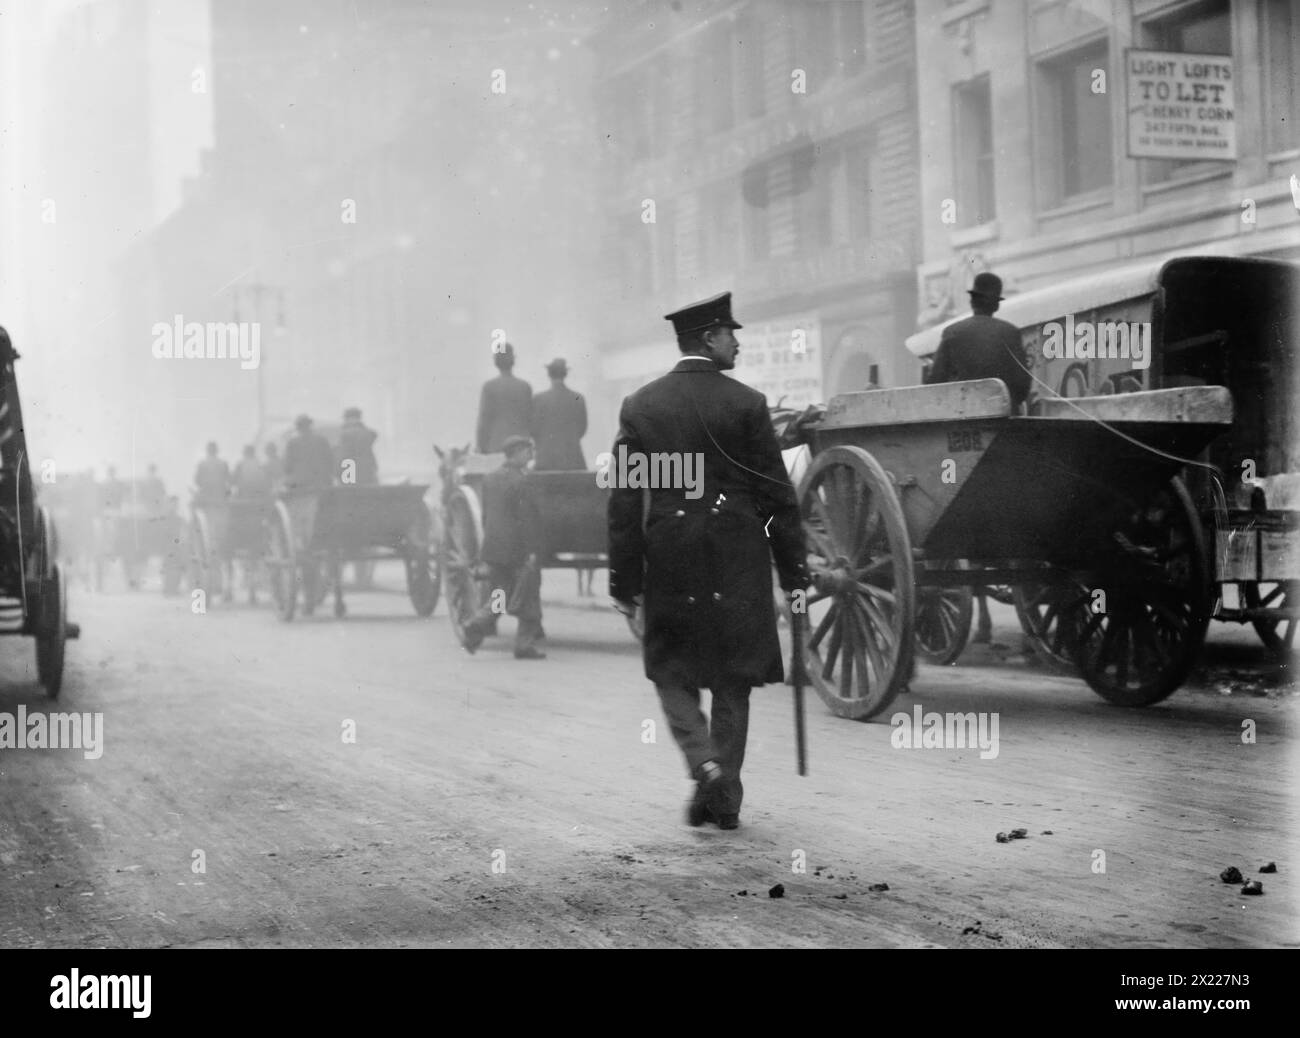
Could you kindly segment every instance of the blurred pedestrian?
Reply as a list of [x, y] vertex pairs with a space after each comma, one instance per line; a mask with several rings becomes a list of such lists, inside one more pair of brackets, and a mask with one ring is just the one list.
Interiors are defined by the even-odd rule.
[[499, 372], [498, 376], [486, 382], [482, 388], [477, 422], [476, 449], [479, 453], [495, 453], [503, 450], [505, 441], [512, 436], [529, 436], [532, 416], [532, 390], [528, 383], [513, 375], [515, 355], [513, 346], [507, 342], [500, 349], [494, 350], [493, 361]]

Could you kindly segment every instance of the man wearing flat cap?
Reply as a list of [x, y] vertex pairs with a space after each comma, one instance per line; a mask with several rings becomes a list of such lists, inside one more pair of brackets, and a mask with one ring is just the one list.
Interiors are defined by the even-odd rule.
[[493, 360], [499, 375], [483, 384], [477, 420], [476, 449], [479, 454], [500, 452], [510, 436], [529, 437], [532, 414], [532, 390], [528, 383], [513, 375], [515, 355], [513, 346], [508, 342], [493, 350]]
[[532, 435], [536, 445], [536, 469], [545, 471], [562, 470], [580, 470], [586, 468], [580, 442], [587, 429], [587, 412], [583, 396], [567, 387], [564, 381], [568, 372], [567, 363], [561, 358], [557, 358], [545, 365], [552, 387], [533, 397]]
[[[333, 452], [328, 440], [314, 430], [312, 419], [303, 413], [295, 421], [296, 434], [287, 442], [284, 457], [284, 501], [289, 514], [295, 542], [301, 552], [306, 552], [311, 543], [317, 507], [317, 492], [333, 486], [335, 472]], [[308, 565], [304, 570], [303, 613], [308, 616], [314, 611], [320, 577], [316, 567]]]
[[[644, 606], [643, 662], [696, 787], [687, 809], [687, 823], [696, 826], [712, 821], [725, 830], [737, 828], [743, 792], [741, 774], [747, 739], [751, 687], [785, 679], [771, 586], [773, 560], [786, 593], [808, 587], [807, 555], [795, 493], [786, 472], [763, 394], [729, 377], [738, 348], [729, 292], [669, 314], [682, 356], [675, 369], [624, 399], [612, 458], [695, 458], [703, 473], [684, 486], [639, 490], [615, 480], [609, 505], [610, 589], [617, 608], [629, 616]], [[711, 689], [711, 722], [700, 710], [700, 688]]]
[[501, 609], [518, 619], [514, 653], [516, 659], [536, 660], [546, 658], [538, 646], [544, 637], [540, 596], [541, 517], [536, 498], [527, 478], [527, 466], [533, 459], [533, 443], [527, 436], [513, 435], [501, 445], [506, 457], [501, 467], [485, 476], [483, 486], [484, 540], [481, 557], [488, 566], [491, 591], [477, 614], [462, 628], [463, 647], [473, 655], [486, 636], [493, 631]]
[[993, 316], [1002, 300], [1002, 280], [992, 273], [983, 272], [976, 275], [970, 295], [973, 315], [945, 328], [925, 382], [931, 384], [985, 378], [999, 378], [1008, 386], [1013, 413], [1019, 413], [1027, 398], [1031, 384], [1031, 378], [1019, 329], [1011, 323]]

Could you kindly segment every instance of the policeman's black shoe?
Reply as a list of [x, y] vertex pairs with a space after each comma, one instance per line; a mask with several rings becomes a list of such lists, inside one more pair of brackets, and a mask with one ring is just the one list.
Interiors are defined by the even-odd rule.
[[701, 765], [697, 770], [698, 777], [695, 794], [688, 805], [686, 820], [689, 826], [698, 827], [706, 822], [716, 820], [710, 801], [723, 776], [721, 766], [710, 760]]
[[528, 648], [514, 652], [515, 659], [532, 660], [546, 659], [546, 654], [534, 648]]
[[719, 829], [724, 830], [734, 830], [739, 828], [739, 814], [736, 813], [718, 815], [716, 820]]

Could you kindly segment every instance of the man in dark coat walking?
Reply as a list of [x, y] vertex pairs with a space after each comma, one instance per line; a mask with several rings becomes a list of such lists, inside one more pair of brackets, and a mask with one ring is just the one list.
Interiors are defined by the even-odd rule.
[[[750, 688], [784, 679], [771, 584], [773, 558], [786, 593], [807, 587], [807, 555], [795, 493], [787, 476], [763, 394], [723, 375], [734, 367], [737, 349], [729, 292], [670, 314], [683, 357], [674, 369], [624, 400], [618, 436], [608, 463], [617, 469], [609, 506], [611, 594], [619, 610], [630, 616], [643, 601], [645, 626], [643, 649], [645, 674], [655, 685], [673, 735], [697, 784], [686, 818], [692, 826], [712, 819], [723, 829], [737, 828], [743, 792], [740, 775], [746, 749]], [[706, 686], [712, 693], [712, 725], [700, 710], [699, 690]], [[650, 498], [643, 522], [643, 489]]]
[[541, 470], [581, 470], [586, 468], [580, 442], [587, 429], [587, 412], [583, 396], [564, 384], [568, 369], [565, 360], [557, 358], [545, 366], [551, 381], [551, 388], [538, 394], [533, 398], [532, 435], [536, 445], [536, 469]]
[[973, 315], [945, 328], [925, 383], [930, 384], [988, 378], [999, 378], [1008, 386], [1013, 413], [1019, 413], [1028, 396], [1031, 380], [1020, 331], [1015, 325], [993, 316], [1003, 298], [1001, 279], [992, 273], [984, 272], [976, 275], [970, 294]]
[[500, 452], [510, 436], [529, 437], [532, 414], [532, 390], [528, 383], [512, 375], [515, 358], [513, 346], [507, 342], [499, 350], [495, 350], [493, 360], [500, 373], [482, 386], [477, 425], [476, 448], [479, 454]]
[[472, 654], [493, 630], [501, 609], [518, 618], [514, 654], [517, 659], [543, 659], [546, 655], [537, 647], [544, 637], [540, 596], [541, 517], [537, 502], [527, 479], [527, 466], [533, 459], [533, 443], [528, 437], [512, 436], [504, 443], [505, 460], [501, 467], [485, 476], [483, 485], [484, 542], [481, 557], [489, 567], [490, 595], [478, 613], [465, 625], [463, 646]]

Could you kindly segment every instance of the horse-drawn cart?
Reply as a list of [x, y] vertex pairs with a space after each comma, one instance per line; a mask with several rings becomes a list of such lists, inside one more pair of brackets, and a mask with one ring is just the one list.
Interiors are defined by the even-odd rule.
[[289, 492], [278, 497], [270, 523], [269, 569], [273, 596], [281, 619], [292, 621], [301, 601], [303, 615], [310, 616], [332, 585], [334, 592], [334, 616], [345, 616], [341, 574], [344, 563], [399, 559], [404, 565], [408, 595], [416, 614], [423, 617], [432, 614], [440, 594], [440, 578], [432, 545], [434, 520], [424, 501], [427, 485], [394, 484], [390, 485], [338, 486], [322, 490]]
[[53, 520], [45, 508], [37, 507], [13, 362], [18, 358], [4, 329], [0, 328], [0, 634], [29, 636], [35, 638], [37, 679], [49, 697], [57, 697], [62, 685], [66, 639], [79, 637], [78, 626], [67, 621], [66, 587], [58, 560], [58, 541]]
[[816, 690], [837, 715], [867, 719], [885, 710], [911, 674], [918, 596], [934, 589], [1004, 585], [1051, 589], [1040, 632], [1072, 658], [1089, 685], [1110, 702], [1134, 707], [1155, 703], [1183, 683], [1203, 642], [1212, 609], [1212, 568], [1200, 519], [1176, 474], [1233, 420], [1231, 396], [1221, 387], [1193, 387], [1046, 403], [1040, 417], [1012, 417], [1007, 389], [997, 379], [850, 394], [833, 399], [824, 420], [806, 429], [813, 460], [798, 490], [815, 580], [808, 597], [807, 671]]

